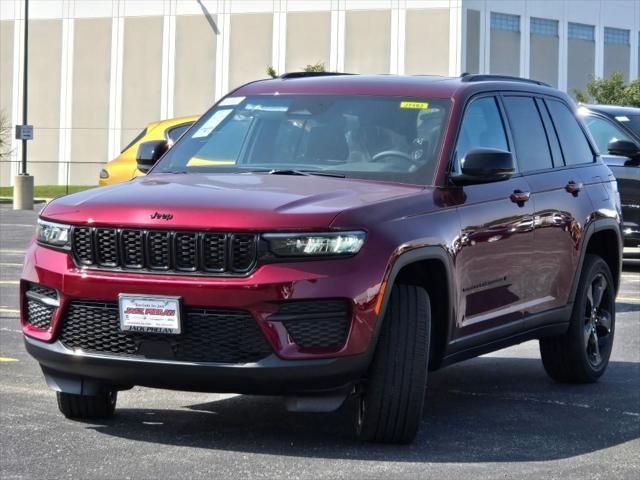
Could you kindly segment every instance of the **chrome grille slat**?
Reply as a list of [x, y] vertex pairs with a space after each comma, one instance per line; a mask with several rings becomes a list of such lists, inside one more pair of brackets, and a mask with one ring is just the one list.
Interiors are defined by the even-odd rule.
[[231, 276], [240, 276], [248, 274], [255, 268], [257, 256], [257, 235], [244, 233], [231, 234], [221, 233], [165, 230], [122, 229], [102, 227], [84, 227], [72, 227], [72, 252], [75, 263], [80, 267], [90, 269], [145, 272], [150, 273], [171, 273], [186, 274], [199, 272], [210, 275]]

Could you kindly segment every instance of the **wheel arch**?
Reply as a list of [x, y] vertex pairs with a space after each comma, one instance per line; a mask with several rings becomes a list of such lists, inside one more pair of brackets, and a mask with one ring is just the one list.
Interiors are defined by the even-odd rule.
[[574, 302], [580, 277], [584, 264], [585, 258], [587, 254], [596, 254], [605, 260], [611, 271], [614, 281], [616, 294], [620, 283], [620, 277], [622, 266], [622, 252], [623, 248], [622, 237], [619, 223], [613, 219], [599, 219], [590, 224], [585, 233], [582, 245], [580, 257], [579, 266], [574, 275], [569, 303]]
[[407, 284], [423, 287], [429, 293], [431, 304], [431, 332], [429, 369], [434, 370], [440, 366], [453, 328], [455, 297], [455, 291], [452, 259], [443, 247], [430, 246], [413, 249], [399, 255], [395, 259], [384, 282], [384, 290], [374, 337], [371, 348], [373, 352], [377, 344], [379, 332], [381, 328], [392, 289], [395, 284]]

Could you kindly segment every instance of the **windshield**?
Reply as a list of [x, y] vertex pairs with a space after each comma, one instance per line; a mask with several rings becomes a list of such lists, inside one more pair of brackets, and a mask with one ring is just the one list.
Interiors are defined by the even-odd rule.
[[640, 115], [631, 115], [627, 114], [625, 115], [620, 115], [615, 117], [617, 121], [624, 125], [626, 127], [633, 132], [636, 136], [640, 137]]
[[320, 174], [420, 184], [432, 184], [439, 149], [449, 109], [449, 100], [409, 99], [394, 97], [345, 96], [274, 96], [227, 97], [200, 119], [163, 158], [153, 171], [163, 173], [231, 172], [259, 172], [301, 174]]

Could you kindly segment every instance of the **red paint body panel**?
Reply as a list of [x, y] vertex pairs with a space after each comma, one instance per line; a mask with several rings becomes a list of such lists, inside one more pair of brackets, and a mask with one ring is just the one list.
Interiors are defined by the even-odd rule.
[[[227, 231], [252, 231], [265, 232], [285, 230], [327, 230], [335, 216], [348, 209], [366, 205], [371, 206], [389, 199], [414, 194], [424, 188], [415, 186], [311, 176], [291, 178], [284, 176], [230, 174], [188, 175], [154, 174], [125, 183], [62, 197], [46, 207], [40, 215], [45, 219], [81, 225], [116, 225], [122, 227], [138, 227]], [[150, 215], [157, 211], [171, 211], [173, 218], [168, 222], [164, 220], [151, 220]]]

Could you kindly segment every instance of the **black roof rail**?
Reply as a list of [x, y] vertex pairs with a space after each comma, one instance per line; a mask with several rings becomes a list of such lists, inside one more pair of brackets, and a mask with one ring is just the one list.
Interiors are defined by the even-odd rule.
[[299, 72], [290, 72], [282, 74], [277, 78], [284, 79], [304, 78], [309, 77], [329, 76], [352, 75], [356, 75], [351, 73], [337, 72], [309, 72], [301, 71]]
[[466, 82], [494, 81], [510, 81], [534, 84], [541, 86], [551, 87], [550, 85], [544, 82], [536, 80], [512, 76], [504, 75], [480, 74], [475, 74], [463, 73], [461, 76], [461, 81]]

